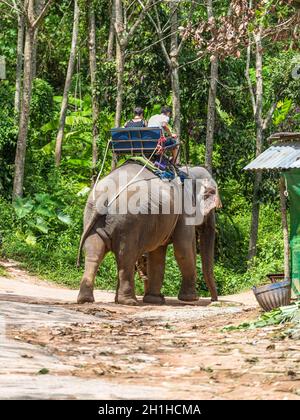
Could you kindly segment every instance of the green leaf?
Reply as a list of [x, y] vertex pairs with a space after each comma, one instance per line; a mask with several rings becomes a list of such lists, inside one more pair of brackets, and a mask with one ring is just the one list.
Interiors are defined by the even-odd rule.
[[31, 212], [34, 207], [34, 204], [32, 200], [24, 199], [18, 197], [14, 200], [13, 205], [15, 211], [18, 218], [21, 219], [25, 217]]
[[46, 221], [42, 218], [41, 217], [37, 217], [35, 227], [40, 231], [43, 233], [47, 234], [49, 230], [49, 228]]
[[92, 115], [92, 110], [90, 109], [85, 110], [73, 111], [71, 114], [71, 116], [76, 116], [91, 117]]
[[57, 103], [61, 103], [62, 101], [62, 96], [54, 96], [53, 99], [53, 101]]
[[37, 242], [37, 241], [36, 237], [32, 234], [28, 234], [26, 238], [25, 237], [25, 241], [28, 245], [32, 246], [35, 246]]
[[92, 124], [92, 119], [87, 117], [79, 116], [73, 116], [71, 115], [66, 117], [66, 125], [69, 126], [77, 125], [82, 124], [88, 125]]
[[51, 154], [54, 149], [54, 142], [51, 141], [40, 149], [44, 154], [49, 155]]
[[84, 196], [88, 194], [90, 192], [91, 188], [87, 186], [84, 186], [77, 194], [77, 196]]
[[51, 196], [50, 194], [46, 193], [36, 193], [34, 196], [35, 199], [38, 203], [46, 205], [55, 204], [55, 202]]
[[91, 162], [89, 160], [77, 159], [68, 159], [66, 163], [67, 163], [68, 166], [76, 167], [89, 168], [91, 167]]
[[51, 209], [46, 207], [40, 206], [39, 206], [35, 209], [35, 213], [42, 216], [50, 218], [56, 216], [56, 213]]
[[228, 126], [230, 126], [233, 122], [234, 121], [233, 117], [221, 108], [221, 104], [219, 99], [217, 97], [216, 100], [216, 109], [219, 116], [224, 123]]
[[51, 131], [56, 130], [58, 129], [58, 125], [59, 121], [58, 120], [54, 120], [45, 124], [40, 128], [41, 132], [45, 134], [46, 133]]
[[66, 224], [70, 225], [72, 221], [71, 220], [70, 216], [61, 212], [60, 211], [57, 215], [58, 219], [62, 222]]
[[72, 96], [69, 96], [68, 98], [68, 102], [69, 104], [79, 106], [77, 107], [83, 106], [83, 101], [79, 99]]
[[284, 121], [287, 117], [291, 109], [292, 105], [292, 101], [291, 99], [285, 98], [284, 101], [280, 101], [278, 102], [275, 110], [273, 116], [273, 121], [274, 125], [278, 125]]

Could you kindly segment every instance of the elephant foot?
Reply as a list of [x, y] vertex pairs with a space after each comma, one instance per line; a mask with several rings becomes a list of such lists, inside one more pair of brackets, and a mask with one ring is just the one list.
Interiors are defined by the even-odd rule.
[[119, 295], [115, 297], [115, 303], [124, 305], [137, 306], [138, 304], [138, 302], [136, 298], [134, 297], [130, 297]]
[[211, 297], [211, 302], [215, 302], [218, 301], [218, 296], [213, 296], [215, 297]]
[[95, 302], [94, 295], [93, 297], [93, 292], [91, 289], [87, 288], [83, 288], [79, 293], [77, 298], [77, 302], [78, 304], [91, 303]]
[[199, 300], [199, 296], [194, 292], [190, 293], [184, 292], [180, 292], [178, 296], [178, 299], [182, 301], [190, 302], [197, 301]]
[[162, 294], [156, 295], [148, 293], [144, 295], [143, 300], [144, 303], [156, 304], [161, 305], [165, 304], [165, 299], [163, 295]]

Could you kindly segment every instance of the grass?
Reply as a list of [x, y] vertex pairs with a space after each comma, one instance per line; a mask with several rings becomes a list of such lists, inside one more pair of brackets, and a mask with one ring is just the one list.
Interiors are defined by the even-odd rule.
[[1, 265], [0, 266], [0, 276], [4, 277], [8, 277], [8, 274], [5, 268]]

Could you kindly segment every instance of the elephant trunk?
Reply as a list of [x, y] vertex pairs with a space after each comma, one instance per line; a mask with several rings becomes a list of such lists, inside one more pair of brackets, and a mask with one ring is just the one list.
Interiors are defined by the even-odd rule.
[[218, 299], [217, 289], [216, 287], [214, 275], [214, 259], [215, 237], [215, 213], [213, 209], [205, 218], [204, 222], [201, 226], [197, 227], [197, 233], [200, 237], [200, 251], [202, 263], [202, 269], [205, 282], [211, 295], [211, 301], [217, 301]]

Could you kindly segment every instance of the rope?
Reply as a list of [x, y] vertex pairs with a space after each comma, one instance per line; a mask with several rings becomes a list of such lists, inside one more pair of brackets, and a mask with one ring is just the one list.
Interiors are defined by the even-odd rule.
[[[133, 182], [141, 173], [145, 168], [147, 164], [147, 162], [146, 162], [138, 173], [122, 188], [121, 189], [111, 200], [108, 204], [107, 207], [109, 207], [119, 196], [127, 187], [133, 183]], [[149, 159], [145, 157], [145, 159], [151, 162], [150, 160], [153, 156], [156, 151], [156, 148], [155, 148], [149, 158]]]
[[104, 166], [106, 159], [106, 158], [108, 151], [109, 145], [111, 141], [112, 140], [108, 140], [106, 148], [103, 159], [102, 163], [101, 168], [96, 179], [93, 189], [93, 201], [95, 201], [95, 192], [97, 184], [101, 176]]
[[288, 193], [288, 188], [287, 181], [286, 177], [284, 177], [285, 185], [285, 189], [284, 194], [286, 198], [290, 195]]
[[[136, 178], [138, 177], [145, 168], [146, 167], [148, 162], [152, 163], [150, 160], [153, 156], [156, 151], [156, 147], [148, 159], [146, 156], [142, 156], [145, 158], [146, 162], [142, 167], [138, 173], [116, 194], [110, 201], [107, 205], [108, 208], [120, 195], [126, 188], [134, 183]], [[107, 144], [107, 145], [101, 168], [94, 185], [93, 190], [93, 201], [95, 201], [95, 192], [96, 186], [100, 178], [104, 165], [106, 158], [107, 153], [110, 140], [109, 140]], [[179, 217], [179, 213], [177, 216], [174, 224], [169, 235], [163, 240], [163, 245], [166, 245], [174, 231], [175, 228]], [[154, 179], [157, 177], [152, 177], [154, 178], [150, 178], [150, 179]], [[135, 181], [139, 183], [140, 180]]]
[[[146, 159], [146, 163], [144, 164], [139, 172], [114, 196], [107, 205], [107, 208], [116, 200], [125, 189], [133, 183], [135, 179], [139, 176], [149, 163], [152, 164], [151, 159], [157, 150], [157, 148], [155, 148], [149, 158], [145, 157], [147, 156], [142, 156]], [[96, 186], [100, 178], [104, 165], [110, 141], [108, 141], [104, 157], [103, 159], [101, 168], [94, 185], [93, 190], [93, 201], [95, 201], [95, 192]]]

